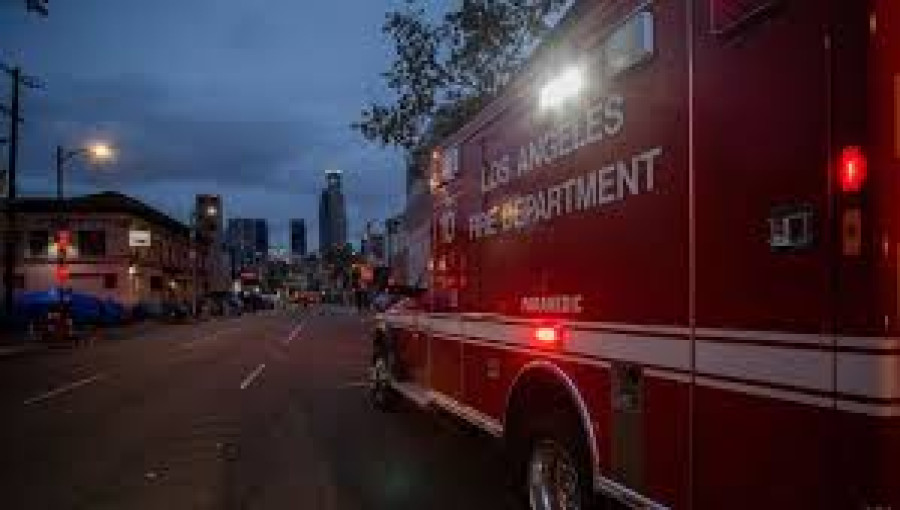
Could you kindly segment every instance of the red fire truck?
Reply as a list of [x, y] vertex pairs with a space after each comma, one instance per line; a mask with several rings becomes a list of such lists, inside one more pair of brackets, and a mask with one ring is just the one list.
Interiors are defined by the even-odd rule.
[[510, 454], [509, 467], [533, 508], [581, 508], [598, 492], [635, 507], [717, 509], [900, 508], [900, 112], [900, 0], [584, 0], [575, 4], [510, 88], [435, 151], [432, 175], [433, 233], [430, 288], [421, 299], [405, 301], [382, 315], [375, 337], [375, 395], [400, 394], [420, 404], [442, 408], [502, 439]]

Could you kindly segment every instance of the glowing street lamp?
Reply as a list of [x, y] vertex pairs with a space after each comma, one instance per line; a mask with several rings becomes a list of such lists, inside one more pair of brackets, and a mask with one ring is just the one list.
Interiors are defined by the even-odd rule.
[[578, 95], [584, 87], [584, 77], [581, 69], [577, 67], [570, 67], [548, 82], [541, 88], [540, 95], [540, 108], [543, 110], [557, 108], [570, 99]]
[[85, 151], [90, 160], [97, 162], [104, 162], [112, 160], [115, 158], [115, 149], [105, 142], [93, 142], [85, 147]]
[[57, 196], [57, 198], [60, 202], [63, 198], [63, 171], [65, 163], [77, 156], [86, 156], [91, 162], [100, 163], [110, 161], [115, 158], [115, 150], [107, 142], [99, 141], [94, 141], [82, 147], [71, 150], [65, 150], [61, 145], [56, 147]]

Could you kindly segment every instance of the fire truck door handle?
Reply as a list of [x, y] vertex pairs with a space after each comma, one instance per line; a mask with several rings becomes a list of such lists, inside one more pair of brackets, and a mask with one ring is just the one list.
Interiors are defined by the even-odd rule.
[[813, 205], [806, 203], [798, 204], [782, 204], [772, 208], [768, 219], [769, 229], [769, 246], [774, 251], [796, 250], [811, 247], [815, 240], [815, 230], [816, 220]]

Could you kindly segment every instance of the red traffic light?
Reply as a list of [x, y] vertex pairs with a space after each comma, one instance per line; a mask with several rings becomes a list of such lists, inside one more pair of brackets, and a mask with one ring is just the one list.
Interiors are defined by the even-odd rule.
[[68, 266], [64, 265], [58, 265], [55, 269], [55, 280], [57, 284], [63, 284], [68, 282], [70, 274]]

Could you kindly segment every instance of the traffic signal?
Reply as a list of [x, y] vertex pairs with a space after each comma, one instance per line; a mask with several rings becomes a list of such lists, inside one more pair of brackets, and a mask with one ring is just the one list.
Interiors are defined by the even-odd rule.
[[57, 253], [61, 254], [65, 254], [70, 246], [71, 240], [71, 235], [70, 231], [66, 230], [59, 230], [56, 235]]
[[69, 281], [69, 267], [65, 264], [58, 264], [55, 269], [55, 274], [54, 274], [57, 285], [61, 286]]

